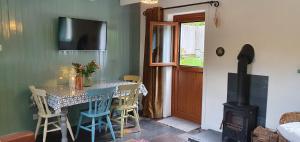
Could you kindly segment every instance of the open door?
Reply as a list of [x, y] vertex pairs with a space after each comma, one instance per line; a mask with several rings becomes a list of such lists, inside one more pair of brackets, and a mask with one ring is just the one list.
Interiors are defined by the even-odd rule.
[[174, 16], [174, 21], [179, 22], [180, 31], [178, 37], [180, 37], [179, 49], [178, 57], [177, 66], [173, 67], [173, 76], [172, 99], [172, 116], [178, 117], [187, 120], [194, 122], [201, 125], [202, 105], [203, 69], [204, 65], [203, 63], [204, 59], [204, 46], [205, 24], [205, 13], [196, 13], [194, 14], [190, 14], [180, 15]]
[[[203, 55], [203, 49], [198, 48], [196, 49], [191, 49], [199, 45], [191, 45], [189, 41], [196, 42], [198, 43], [204, 43], [204, 33], [198, 33], [199, 28], [203, 30], [203, 18], [204, 14], [202, 13], [200, 14], [190, 15], [185, 19], [175, 18], [176, 22], [150, 22], [150, 54], [149, 65], [156, 68], [157, 70], [162, 67], [172, 67], [172, 89], [171, 106], [171, 110], [172, 116], [195, 122], [200, 125], [201, 121], [202, 101], [202, 79], [203, 73], [202, 71], [203, 63], [198, 63], [199, 58], [198, 57]], [[157, 82], [162, 82], [161, 77], [157, 74], [156, 79]], [[199, 42], [195, 37], [203, 36], [203, 42], [200, 38]], [[188, 33], [190, 31], [193, 33], [181, 34], [185, 31], [181, 30], [185, 29]], [[191, 56], [184, 53], [192, 53], [190, 52], [196, 53]], [[194, 38], [193, 40], [190, 40], [190, 36]], [[195, 20], [192, 16], [196, 16]], [[162, 87], [160, 86], [156, 86], [157, 88]], [[180, 44], [180, 50], [178, 49]], [[196, 28], [193, 26], [196, 25]]]

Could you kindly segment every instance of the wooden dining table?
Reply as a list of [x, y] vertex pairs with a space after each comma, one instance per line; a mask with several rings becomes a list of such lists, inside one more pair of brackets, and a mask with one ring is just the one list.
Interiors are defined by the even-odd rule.
[[[70, 89], [70, 87], [63, 85], [58, 85], [54, 87], [44, 87], [44, 91], [45, 89], [47, 93], [47, 99], [48, 105], [56, 111], [56, 113], [61, 113], [61, 131], [62, 137], [61, 142], [68, 142], [67, 133], [67, 127], [66, 123], [67, 119], [68, 107], [86, 103], [90, 100], [88, 100], [87, 91], [97, 89], [102, 89], [107, 88], [116, 87], [116, 90], [114, 96], [113, 94], [113, 98], [117, 98], [121, 95], [124, 95], [122, 94], [117, 94], [118, 86], [123, 85], [135, 84], [135, 83], [123, 81], [112, 81], [110, 82], [98, 82], [93, 85], [90, 87], [86, 87], [82, 90], [80, 90]], [[144, 85], [140, 83], [139, 89], [139, 93], [145, 96], [146, 96], [148, 92]]]

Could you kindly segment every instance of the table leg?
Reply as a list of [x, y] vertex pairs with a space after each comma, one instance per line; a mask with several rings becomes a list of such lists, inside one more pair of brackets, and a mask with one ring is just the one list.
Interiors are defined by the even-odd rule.
[[68, 142], [67, 133], [67, 123], [66, 125], [67, 121], [67, 114], [68, 112], [66, 108], [64, 108], [63, 110], [62, 108], [61, 115], [62, 113], [61, 118], [61, 131], [62, 137], [61, 142]]

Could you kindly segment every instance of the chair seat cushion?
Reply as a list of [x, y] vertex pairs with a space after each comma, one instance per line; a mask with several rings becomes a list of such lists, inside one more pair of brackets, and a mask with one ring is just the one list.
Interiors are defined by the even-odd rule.
[[278, 130], [281, 135], [286, 139], [292, 142], [296, 142], [300, 140], [300, 122], [292, 122], [290, 123], [283, 124], [279, 126], [278, 125]]

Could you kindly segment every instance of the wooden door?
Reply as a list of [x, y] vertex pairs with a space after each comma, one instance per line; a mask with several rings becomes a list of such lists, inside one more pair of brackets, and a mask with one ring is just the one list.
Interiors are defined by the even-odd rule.
[[174, 21], [180, 23], [180, 44], [180, 48], [177, 66], [173, 67], [172, 104], [172, 116], [178, 117], [187, 120], [200, 124], [201, 124], [202, 104], [203, 69], [204, 43], [204, 32], [205, 28], [200, 26], [203, 26], [205, 19], [205, 13], [198, 13], [194, 14], [191, 14], [174, 16]]

